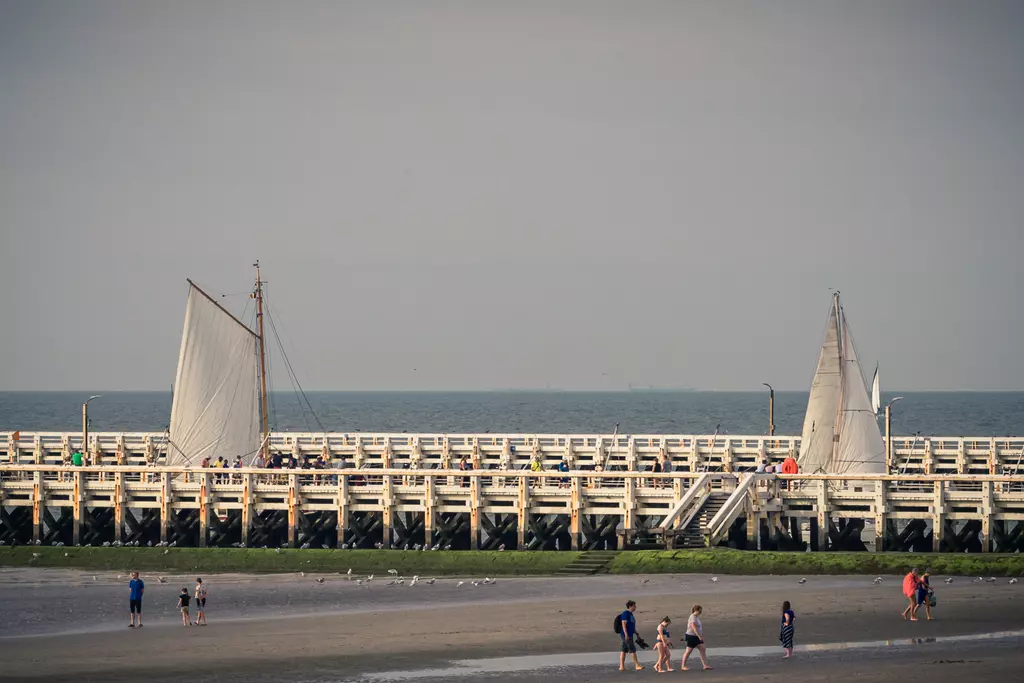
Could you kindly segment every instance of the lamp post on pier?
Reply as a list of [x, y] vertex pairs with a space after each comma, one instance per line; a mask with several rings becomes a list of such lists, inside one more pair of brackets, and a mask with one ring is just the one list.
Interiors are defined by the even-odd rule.
[[903, 396], [893, 398], [886, 403], [885, 410], [885, 432], [886, 474], [889, 474], [891, 470], [892, 452], [891, 437], [891, 408], [893, 404], [903, 399]]
[[766, 383], [762, 384], [769, 389], [769, 436], [774, 436], [775, 427], [774, 420], [774, 391], [770, 384]]
[[92, 395], [82, 405], [82, 432], [83, 436], [82, 441], [82, 454], [84, 463], [88, 463], [88, 404], [93, 400], [101, 397], [103, 395]]

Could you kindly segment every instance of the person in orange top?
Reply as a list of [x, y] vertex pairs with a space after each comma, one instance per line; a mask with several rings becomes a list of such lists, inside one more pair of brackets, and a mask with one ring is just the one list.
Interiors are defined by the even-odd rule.
[[909, 600], [909, 606], [903, 611], [902, 615], [905, 620], [909, 617], [911, 621], [917, 621], [916, 613], [918, 608], [916, 597], [918, 587], [921, 582], [917, 568], [913, 568], [904, 578], [902, 587], [903, 593]]
[[784, 461], [782, 465], [782, 474], [797, 474], [799, 470], [798, 465], [795, 459], [791, 457], [787, 457]]

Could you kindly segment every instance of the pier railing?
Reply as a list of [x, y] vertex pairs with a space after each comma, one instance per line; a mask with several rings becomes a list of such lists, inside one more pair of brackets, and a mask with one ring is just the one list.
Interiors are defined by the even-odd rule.
[[[799, 453], [800, 437], [788, 436], [708, 435], [599, 435], [342, 433], [308, 433], [274, 432], [270, 438], [271, 452], [300, 461], [321, 458], [333, 465], [340, 463], [361, 468], [457, 468], [463, 460], [476, 469], [520, 469], [536, 461], [545, 469], [554, 469], [564, 460], [571, 469], [590, 470], [640, 471], [667, 457], [676, 470], [697, 473], [707, 471], [741, 472], [754, 470], [762, 460], [775, 464]], [[1001, 474], [1024, 473], [1024, 437], [910, 437], [892, 437], [892, 466], [896, 472], [928, 474]], [[90, 433], [85, 453], [87, 463], [95, 465], [127, 465], [164, 464], [168, 447], [166, 433]], [[84, 450], [80, 432], [0, 432], [0, 464], [70, 464], [73, 452]]]
[[[567, 534], [566, 547], [596, 547], [611, 542], [622, 547], [635, 538], [649, 537], [671, 546], [675, 535], [695, 534], [709, 544], [720, 542], [761, 545], [765, 529], [788, 529], [787, 519], [811, 525], [819, 548], [830, 546], [852, 520], [871, 526], [875, 549], [922, 539], [934, 550], [976, 547], [982, 551], [1019, 548], [1024, 527], [1024, 475], [767, 475], [720, 472], [619, 472], [371, 468], [326, 470], [232, 469], [137, 466], [66, 467], [49, 465], [0, 465], [0, 540], [79, 543], [86, 529], [93, 540], [147, 539], [205, 546], [243, 543], [277, 524], [279, 544], [367, 547], [375, 537], [384, 545], [430, 544], [462, 534], [467, 548], [494, 547], [500, 542], [516, 547], [542, 546], [558, 534]], [[701, 506], [716, 498], [729, 500], [702, 521]], [[674, 530], [662, 523], [673, 516], [686, 516], [685, 528]], [[698, 507], [679, 515], [678, 506], [693, 499]], [[745, 518], [746, 530], [735, 527]]]

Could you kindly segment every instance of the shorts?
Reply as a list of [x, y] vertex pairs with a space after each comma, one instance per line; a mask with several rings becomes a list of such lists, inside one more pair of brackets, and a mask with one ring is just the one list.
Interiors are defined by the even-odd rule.
[[687, 634], [686, 633], [685, 638], [686, 647], [692, 649], [697, 648], [703, 642], [701, 638], [695, 635]]
[[129, 602], [130, 614], [141, 614], [142, 610], [142, 602], [141, 598], [139, 599], [130, 599]]
[[918, 590], [916, 597], [916, 601], [918, 605], [927, 604], [929, 595], [927, 590]]
[[623, 653], [632, 654], [636, 654], [636, 648], [633, 637], [625, 637], [622, 639], [621, 652]]
[[196, 604], [197, 610], [202, 611], [205, 607], [206, 603], [206, 599], [204, 598], [200, 598], [196, 600]]

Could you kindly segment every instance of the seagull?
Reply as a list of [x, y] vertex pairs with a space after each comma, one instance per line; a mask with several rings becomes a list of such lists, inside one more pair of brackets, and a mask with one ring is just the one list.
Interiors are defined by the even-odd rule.
[[322, 548], [326, 550], [329, 549], [330, 549], [328, 544], [324, 543], [326, 544], [322, 544]]
[[945, 579], [945, 583], [947, 584], [951, 584], [954, 582], [954, 578], [952, 577], [950, 577]]
[[805, 578], [801, 578], [798, 582], [798, 584], [802, 585], [806, 583], [807, 581], [807, 579]]
[[416, 585], [418, 581], [418, 577], [414, 577], [409, 584], [410, 588], [411, 587]]
[[987, 583], [996, 583], [996, 579], [993, 577], [991, 577], [986, 580]]
[[486, 585], [491, 583], [492, 581], [493, 580], [489, 577], [485, 577], [483, 581], [484, 584]]
[[498, 549], [499, 552], [501, 552], [505, 551], [505, 544], [501, 544]]
[[883, 580], [882, 577], [879, 576], [873, 580], [873, 584], [876, 585], [877, 585], [881, 584]]
[[352, 570], [353, 569], [349, 568], [346, 575], [347, 575], [348, 579], [351, 580], [352, 574]]
[[167, 581], [166, 577], [158, 577], [158, 582], [162, 584], [166, 584], [168, 582]]
[[322, 577], [318, 578], [317, 577], [316, 582], [319, 584], [323, 584], [325, 581], [326, 580]]
[[394, 569], [390, 569], [386, 572], [390, 575], [396, 575], [397, 577], [398, 571]]
[[412, 579], [414, 582], [419, 580], [419, 575], [414, 575], [412, 578]]
[[363, 586], [364, 581], [363, 579], [357, 579], [356, 583], [361, 586], [362, 584]]
[[398, 582], [395, 580], [391, 580], [386, 583], [387, 586], [391, 586], [396, 584]]
[[1014, 584], [1018, 583], [1018, 579], [1016, 578], [1012, 578], [1009, 580], [1009, 584]]
[[301, 577], [305, 577], [305, 573], [304, 571], [300, 571], [300, 575]]
[[463, 586], [465, 582], [466, 581], [460, 581], [456, 584], [456, 588], [459, 588]]
[[472, 581], [472, 585], [476, 587], [480, 586], [481, 585], [479, 581]]
[[645, 578], [646, 579], [642, 579], [640, 583], [642, 584], [646, 584], [649, 583], [649, 579]]
[[431, 585], [435, 583], [435, 578], [431, 578], [425, 581], [426, 584]]
[[281, 549], [279, 548], [275, 548], [275, 553], [279, 554], [281, 553]]
[[163, 554], [165, 555], [169, 554], [169, 549], [165, 549]]
[[974, 584], [982, 582], [983, 580], [980, 576], [972, 581]]
[[710, 581], [711, 580], [713, 582], [718, 582], [718, 577], [711, 577]]
[[374, 577], [374, 575], [372, 574], [368, 576], [366, 580], [369, 581], [373, 581]]
[[41, 553], [32, 553], [32, 557], [34, 558], [38, 558], [41, 557]]

